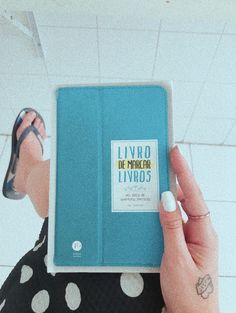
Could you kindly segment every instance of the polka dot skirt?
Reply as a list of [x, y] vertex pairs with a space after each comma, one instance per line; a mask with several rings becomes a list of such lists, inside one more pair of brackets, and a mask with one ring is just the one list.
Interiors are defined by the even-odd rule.
[[28, 252], [17, 264], [12, 271], [3, 285], [0, 291], [0, 313], [42, 313], [46, 312], [55, 313], [79, 312], [88, 313], [161, 313], [164, 305], [160, 285], [160, 279], [159, 274], [119, 273], [58, 273], [54, 274], [48, 273], [46, 268], [47, 262], [47, 243], [48, 217], [44, 221], [40, 235], [33, 249]]

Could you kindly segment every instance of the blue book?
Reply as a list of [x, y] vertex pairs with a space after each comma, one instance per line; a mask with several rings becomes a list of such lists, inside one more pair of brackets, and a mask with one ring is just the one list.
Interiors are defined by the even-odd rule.
[[52, 139], [51, 180], [50, 191], [48, 272], [82, 271], [89, 272], [122, 272], [126, 271], [141, 272], [154, 272], [159, 270], [163, 252], [163, 238], [158, 209], [161, 192], [168, 190], [173, 190], [174, 177], [169, 165], [168, 152], [173, 140], [172, 127], [171, 98], [171, 89], [168, 85], [155, 83], [129, 83], [125, 84], [82, 85], [57, 88]]

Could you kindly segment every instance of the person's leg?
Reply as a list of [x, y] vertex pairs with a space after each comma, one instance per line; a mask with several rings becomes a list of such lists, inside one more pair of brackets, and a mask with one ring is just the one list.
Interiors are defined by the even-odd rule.
[[[39, 142], [34, 133], [29, 133], [21, 145], [20, 149], [19, 160], [17, 167], [16, 176], [14, 186], [17, 191], [23, 192], [27, 194], [31, 200], [36, 210], [40, 217], [44, 218], [48, 216], [49, 196], [49, 180], [50, 160], [43, 161], [41, 146]], [[44, 140], [46, 136], [46, 133], [42, 122], [37, 117], [35, 120], [35, 114], [31, 112], [25, 115], [22, 123], [17, 132], [17, 140], [26, 127], [28, 127], [33, 121], [33, 125], [37, 128], [41, 135]]]
[[50, 160], [46, 160], [39, 163], [33, 166], [27, 178], [25, 187], [26, 191], [38, 214], [43, 218], [47, 217], [48, 215], [49, 199], [49, 180], [50, 164]]

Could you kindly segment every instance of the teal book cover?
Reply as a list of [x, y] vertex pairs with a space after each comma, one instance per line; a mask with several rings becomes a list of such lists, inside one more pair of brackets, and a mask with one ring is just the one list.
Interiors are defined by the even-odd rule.
[[128, 84], [86, 85], [59, 87], [56, 92], [56, 102], [54, 114], [53, 151], [51, 177], [51, 187], [49, 217], [49, 255], [50, 263], [48, 271], [97, 271], [101, 272], [110, 271], [118, 272], [126, 269], [132, 271], [158, 271], [163, 253], [163, 238], [158, 209], [161, 192], [173, 189], [173, 174], [170, 169], [168, 155], [169, 147], [173, 143], [171, 103], [171, 89], [168, 85], [151, 83], [126, 83]]

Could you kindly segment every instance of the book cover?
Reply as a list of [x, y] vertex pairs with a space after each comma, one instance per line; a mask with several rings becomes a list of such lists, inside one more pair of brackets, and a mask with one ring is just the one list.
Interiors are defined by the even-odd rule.
[[56, 92], [56, 101], [54, 116], [52, 141], [51, 178], [50, 190], [48, 272], [78, 271], [93, 272], [122, 272], [126, 271], [143, 272], [158, 272], [163, 252], [163, 239], [158, 210], [160, 195], [163, 191], [173, 190], [173, 176], [169, 164], [168, 153], [172, 140], [171, 88], [163, 83], [144, 83], [110, 84], [68, 86], [58, 88]]

